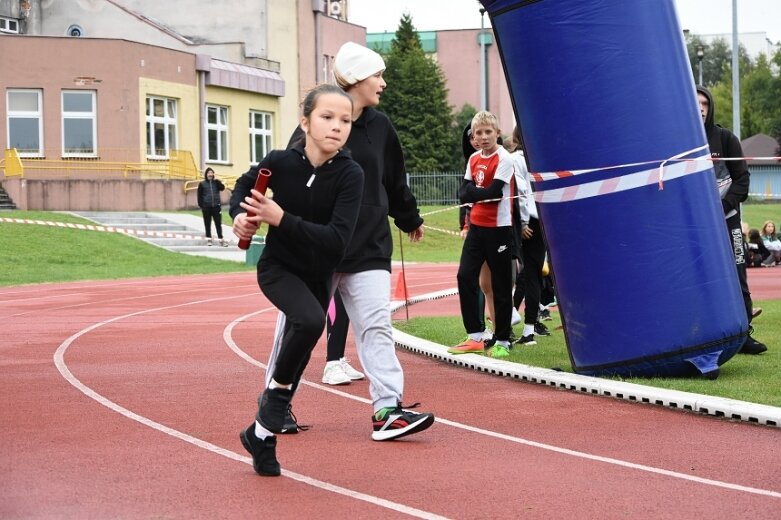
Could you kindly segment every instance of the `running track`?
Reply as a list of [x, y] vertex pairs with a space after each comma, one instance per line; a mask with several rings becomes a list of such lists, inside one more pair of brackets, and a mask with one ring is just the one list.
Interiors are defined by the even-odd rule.
[[[472, 518], [641, 518], [776, 519], [781, 517], [781, 432], [775, 429], [522, 383], [464, 369], [399, 350], [407, 379], [405, 400], [437, 413], [438, 422], [424, 433], [391, 443], [371, 442], [367, 382], [336, 388], [319, 385], [325, 348], [319, 344], [294, 408], [311, 431], [281, 438], [278, 453], [284, 472], [280, 479], [256, 476], [237, 436], [252, 420], [276, 313], [258, 291], [253, 273], [234, 274], [25, 286], [0, 289], [0, 396], [0, 443], [0, 517], [5, 518]], [[407, 281], [412, 295], [453, 287], [455, 266], [408, 266]], [[769, 269], [751, 272], [770, 288], [756, 297], [781, 297], [781, 272]], [[455, 309], [455, 297], [413, 306], [409, 315]], [[350, 344], [347, 357], [357, 358]]]

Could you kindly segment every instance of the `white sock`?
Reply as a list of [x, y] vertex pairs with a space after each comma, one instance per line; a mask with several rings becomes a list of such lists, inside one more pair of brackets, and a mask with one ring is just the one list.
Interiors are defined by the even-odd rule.
[[266, 429], [256, 420], [255, 423], [255, 435], [259, 440], [264, 440], [268, 437], [274, 436], [274, 433]]
[[274, 379], [272, 379], [269, 385], [270, 390], [271, 389], [275, 389], [279, 388], [288, 390], [292, 389], [292, 384], [283, 385], [279, 383]]
[[482, 339], [482, 333], [472, 333], [468, 334], [468, 336], [471, 340], [476, 341], [481, 341]]
[[523, 332], [522, 335], [524, 336], [533, 335], [534, 333], [534, 324], [524, 324]]
[[508, 349], [510, 344], [509, 341], [502, 341], [498, 340], [497, 339], [496, 344], [502, 346]]

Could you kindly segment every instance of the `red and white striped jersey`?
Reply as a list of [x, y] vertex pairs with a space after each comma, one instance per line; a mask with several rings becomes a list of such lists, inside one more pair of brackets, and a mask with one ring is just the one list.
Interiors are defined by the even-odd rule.
[[486, 227], [512, 226], [512, 200], [511, 196], [515, 194], [514, 167], [514, 162], [508, 151], [500, 145], [496, 151], [487, 156], [483, 156], [481, 151], [475, 152], [469, 159], [466, 170], [465, 179], [474, 182], [477, 187], [486, 188], [496, 179], [502, 180], [506, 183], [502, 191], [502, 200], [494, 202], [482, 202], [474, 204], [470, 214], [470, 224]]

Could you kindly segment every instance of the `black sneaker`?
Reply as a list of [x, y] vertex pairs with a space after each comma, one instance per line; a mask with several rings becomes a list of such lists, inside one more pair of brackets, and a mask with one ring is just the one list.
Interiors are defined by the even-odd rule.
[[767, 346], [751, 337], [752, 336], [747, 336], [746, 340], [743, 345], [739, 352], [739, 353], [743, 354], [754, 355], [760, 354], [767, 351]]
[[301, 431], [307, 431], [310, 427], [306, 425], [302, 425], [298, 424], [296, 416], [292, 413], [292, 405], [289, 405], [285, 416], [283, 428], [279, 433], [282, 434], [295, 434]]
[[260, 404], [257, 418], [261, 425], [268, 430], [274, 433], [281, 433], [285, 426], [286, 420], [293, 395], [292, 390], [279, 388], [272, 389], [267, 387], [260, 399]]
[[539, 311], [539, 320], [542, 321], [548, 321], [552, 320], [552, 318], [551, 313], [549, 309], [546, 308]]
[[376, 441], [383, 441], [395, 439], [422, 431], [426, 429], [432, 425], [434, 421], [434, 415], [431, 413], [417, 413], [403, 410], [400, 402], [396, 407], [388, 407], [382, 409], [372, 416], [373, 424], [373, 428], [372, 439]]
[[542, 323], [538, 321], [538, 322], [535, 323], [534, 328], [534, 332], [536, 335], [545, 336], [550, 336], [551, 334], [548, 328]]
[[240, 437], [243, 447], [252, 455], [253, 463], [253, 468], [258, 475], [267, 476], [279, 476], [281, 473], [280, 465], [276, 458], [276, 448], [277, 440], [275, 436], [268, 437], [264, 440], [257, 438], [254, 432], [255, 426], [254, 422], [245, 430], [240, 433]]
[[528, 335], [523, 336], [519, 339], [514, 343], [521, 346], [529, 346], [536, 345], [536, 342], [534, 338], [534, 334], [530, 334]]

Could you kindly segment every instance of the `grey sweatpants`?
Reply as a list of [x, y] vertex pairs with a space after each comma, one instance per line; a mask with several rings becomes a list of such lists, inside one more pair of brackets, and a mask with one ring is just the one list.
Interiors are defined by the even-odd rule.
[[[396, 355], [391, 328], [390, 299], [391, 276], [389, 272], [384, 270], [373, 270], [356, 273], [334, 273], [332, 290], [339, 289], [348, 316], [352, 324], [355, 337], [358, 356], [369, 383], [369, 390], [375, 412], [385, 407], [395, 407], [402, 399], [404, 380], [403, 371]], [[284, 314], [280, 313], [277, 319], [274, 341], [268, 364], [266, 375], [266, 387], [270, 382], [271, 376], [281, 345], [286, 322]]]

